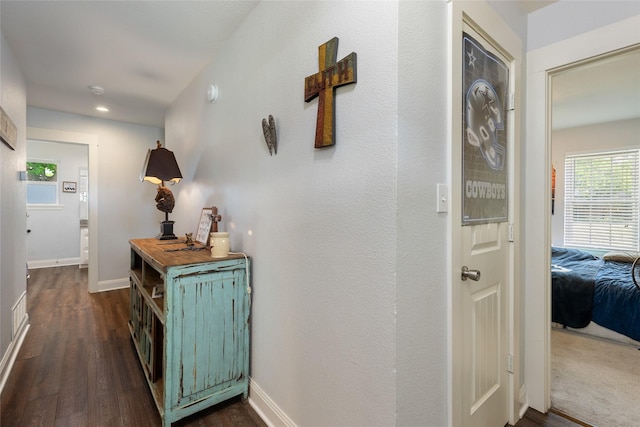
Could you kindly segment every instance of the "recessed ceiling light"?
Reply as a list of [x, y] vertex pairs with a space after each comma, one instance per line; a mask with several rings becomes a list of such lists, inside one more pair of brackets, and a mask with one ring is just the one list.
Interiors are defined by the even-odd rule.
[[110, 110], [107, 107], [103, 106], [98, 106], [97, 105], [96, 110], [103, 112], [107, 112]]

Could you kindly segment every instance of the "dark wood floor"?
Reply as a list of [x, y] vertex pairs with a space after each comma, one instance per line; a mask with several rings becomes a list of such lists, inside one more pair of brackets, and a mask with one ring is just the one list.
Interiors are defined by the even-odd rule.
[[[57, 267], [45, 269], [32, 270], [27, 292], [27, 305], [31, 327], [0, 397], [0, 426], [14, 427], [29, 426], [84, 427], [88, 426], [131, 427], [160, 426], [161, 422], [133, 348], [126, 323], [128, 318], [129, 296], [126, 289], [95, 294], [87, 293], [87, 270], [74, 267]], [[235, 399], [175, 423], [174, 426], [212, 426], [225, 427], [238, 426], [249, 427], [265, 425], [248, 403]], [[544, 414], [531, 410], [515, 426], [520, 427], [575, 427], [584, 426], [552, 413]]]
[[[126, 289], [95, 294], [87, 293], [87, 270], [74, 267], [58, 267], [32, 270], [27, 289], [27, 306], [31, 326], [1, 396], [0, 425], [13, 427], [28, 426], [116, 426], [129, 427], [160, 426], [161, 422], [133, 347], [126, 322], [128, 318], [129, 296]], [[185, 419], [173, 426], [242, 426], [266, 426], [248, 403], [236, 399]]]
[[547, 413], [549, 414], [543, 414], [530, 408], [524, 416], [516, 425], [516, 427], [535, 427], [539, 426], [548, 427], [593, 427], [588, 424], [572, 418], [563, 414], [552, 412]]

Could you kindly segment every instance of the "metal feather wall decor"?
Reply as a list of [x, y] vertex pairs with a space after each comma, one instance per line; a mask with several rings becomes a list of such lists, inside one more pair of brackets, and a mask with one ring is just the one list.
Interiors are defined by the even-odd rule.
[[269, 115], [268, 122], [266, 118], [262, 120], [262, 126], [265, 139], [267, 145], [269, 150], [270, 155], [277, 154], [277, 139], [275, 121], [272, 115]]

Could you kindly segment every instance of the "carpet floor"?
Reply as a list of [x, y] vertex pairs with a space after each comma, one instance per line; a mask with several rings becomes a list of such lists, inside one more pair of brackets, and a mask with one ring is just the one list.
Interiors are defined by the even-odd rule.
[[551, 398], [553, 408], [597, 427], [633, 427], [640, 426], [640, 350], [635, 346], [601, 338], [593, 337], [562, 329], [553, 328], [551, 335], [552, 371]]

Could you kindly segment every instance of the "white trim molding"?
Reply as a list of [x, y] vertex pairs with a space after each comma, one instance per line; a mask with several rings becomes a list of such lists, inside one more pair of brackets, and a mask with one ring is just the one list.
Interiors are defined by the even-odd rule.
[[267, 394], [252, 378], [250, 378], [249, 385], [249, 403], [262, 419], [269, 427], [297, 427], [296, 425], [286, 414]]
[[23, 321], [14, 338], [10, 343], [0, 363], [0, 395], [13, 368], [15, 361], [30, 327], [28, 316], [26, 313]]
[[124, 278], [120, 279], [115, 279], [111, 280], [99, 281], [98, 285], [97, 292], [102, 292], [120, 289], [127, 288], [130, 286], [130, 282], [128, 278]]
[[80, 257], [74, 257], [72, 258], [53, 259], [45, 260], [36, 260], [27, 262], [28, 269], [35, 269], [66, 266], [80, 265]]

